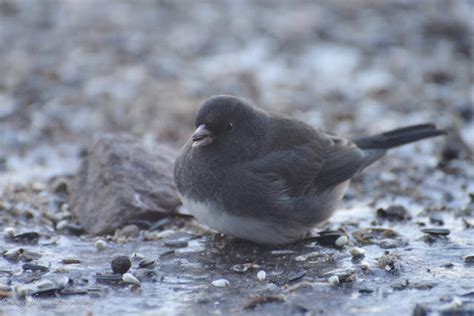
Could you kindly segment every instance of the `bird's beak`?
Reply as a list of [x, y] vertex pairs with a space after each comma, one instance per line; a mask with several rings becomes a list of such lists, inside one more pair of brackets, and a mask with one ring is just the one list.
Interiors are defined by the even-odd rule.
[[201, 124], [195, 131], [192, 136], [191, 138], [193, 142], [191, 147], [200, 147], [208, 145], [212, 143], [215, 137], [214, 136], [207, 128], [205, 124]]

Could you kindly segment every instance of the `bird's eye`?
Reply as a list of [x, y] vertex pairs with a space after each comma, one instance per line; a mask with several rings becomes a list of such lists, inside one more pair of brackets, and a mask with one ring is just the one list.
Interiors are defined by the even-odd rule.
[[233, 123], [231, 122], [229, 122], [226, 127], [226, 130], [229, 131], [233, 129]]

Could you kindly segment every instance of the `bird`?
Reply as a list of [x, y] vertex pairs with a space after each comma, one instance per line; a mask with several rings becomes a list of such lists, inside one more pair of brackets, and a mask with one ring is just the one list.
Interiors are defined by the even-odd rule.
[[287, 244], [303, 239], [316, 226], [327, 221], [338, 207], [352, 178], [360, 174], [364, 169], [384, 156], [389, 149], [420, 140], [445, 134], [444, 130], [438, 129], [432, 124], [422, 124], [405, 127], [374, 135], [349, 139], [325, 132], [297, 119], [283, 114], [267, 112], [240, 98], [228, 95], [217, 95], [208, 99], [200, 106], [195, 119], [195, 131], [178, 153], [174, 167], [174, 177], [178, 193], [185, 208], [200, 223], [221, 233], [260, 244], [274, 245]]

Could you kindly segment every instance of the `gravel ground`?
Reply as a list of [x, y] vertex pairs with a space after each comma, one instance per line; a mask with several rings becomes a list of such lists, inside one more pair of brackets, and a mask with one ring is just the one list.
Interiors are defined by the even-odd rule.
[[[471, 149], [474, 145], [472, 51], [474, 2], [470, 1], [278, 1], [211, 1], [1, 0], [0, 5], [0, 181], [0, 254], [0, 314], [88, 313], [97, 314], [129, 313], [198, 314], [218, 313], [363, 315], [438, 314], [474, 313], [474, 205], [474, 172]], [[396, 149], [354, 181], [340, 210], [325, 227], [349, 238], [343, 247], [334, 247], [332, 237], [271, 249], [243, 242], [203, 230], [191, 219], [177, 217], [155, 225], [157, 229], [137, 231], [135, 226], [101, 238], [107, 246], [81, 233], [67, 207], [68, 182], [78, 167], [82, 150], [94, 136], [106, 132], [130, 132], [149, 142], [161, 141], [179, 149], [192, 130], [194, 114], [201, 101], [214, 94], [231, 94], [247, 98], [265, 109], [288, 113], [322, 129], [348, 136], [379, 132], [409, 124], [432, 122], [452, 132], [447, 139], [439, 138]], [[133, 258], [131, 272], [139, 279], [140, 285], [107, 280], [111, 260], [118, 255], [130, 256], [137, 251], [156, 263], [141, 269]], [[354, 246], [365, 251], [364, 258], [353, 258]]]

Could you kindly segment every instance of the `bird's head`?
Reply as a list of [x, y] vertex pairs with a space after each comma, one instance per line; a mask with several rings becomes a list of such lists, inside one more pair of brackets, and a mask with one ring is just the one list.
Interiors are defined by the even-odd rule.
[[192, 146], [195, 150], [212, 151], [220, 150], [222, 155], [229, 151], [238, 156], [242, 154], [248, 154], [255, 150], [263, 136], [262, 129], [262, 125], [264, 122], [264, 113], [254, 107], [247, 102], [236, 97], [230, 96], [214, 96], [204, 102], [201, 106], [197, 114], [195, 122], [196, 131], [191, 136]]

